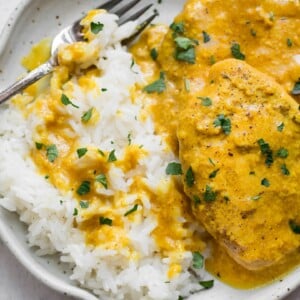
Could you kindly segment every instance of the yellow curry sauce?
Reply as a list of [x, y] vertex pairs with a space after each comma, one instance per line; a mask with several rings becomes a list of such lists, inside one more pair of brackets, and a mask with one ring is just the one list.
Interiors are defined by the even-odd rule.
[[[247, 226], [243, 220], [249, 219], [251, 226], [244, 240], [254, 243], [258, 241], [258, 234], [253, 226], [252, 214], [257, 210], [261, 213], [255, 216], [261, 240], [259, 247], [263, 251], [263, 245], [269, 245], [262, 254], [263, 260], [251, 266], [258, 251], [253, 243], [253, 250], [244, 253], [248, 256], [249, 264], [239, 260], [247, 269], [236, 263], [237, 257], [230, 258], [223, 247], [215, 246], [212, 257], [207, 260], [207, 269], [224, 281], [234, 286], [242, 288], [253, 288], [279, 278], [299, 264], [300, 260], [297, 250], [299, 246], [299, 236], [289, 228], [289, 219], [300, 220], [294, 207], [299, 207], [298, 180], [299, 176], [297, 164], [299, 160], [299, 118], [298, 105], [282, 91], [274, 95], [275, 83], [259, 74], [253, 77], [268, 83], [264, 86], [254, 81], [248, 83], [247, 66], [239, 65], [243, 79], [232, 80], [233, 90], [237, 87], [243, 91], [239, 96], [222, 87], [222, 79], [214, 84], [215, 77], [209, 74], [213, 65], [228, 58], [243, 60], [259, 70], [271, 76], [290, 94], [299, 82], [300, 72], [299, 54], [300, 50], [300, 1], [223, 1], [189, 0], [182, 11], [169, 30], [164, 26], [155, 26], [147, 30], [139, 41], [131, 50], [144, 73], [148, 74], [150, 82], [158, 79], [162, 70], [166, 76], [166, 91], [151, 96], [155, 101], [152, 111], [158, 133], [165, 135], [175, 154], [178, 150], [178, 120], [182, 132], [181, 141], [182, 154], [181, 159], [186, 171], [190, 164], [194, 165], [196, 175], [204, 174], [196, 184], [202, 188], [196, 189], [197, 195], [186, 189], [192, 201], [200, 201], [198, 196], [199, 192], [203, 193], [209, 177], [214, 171], [219, 172], [219, 168], [228, 162], [228, 167], [241, 171], [238, 178], [233, 170], [218, 175], [218, 180], [224, 183], [220, 190], [228, 191], [228, 181], [232, 180], [232, 196], [239, 198], [245, 192], [257, 200], [244, 204], [250, 208], [239, 212], [241, 220], [228, 214], [231, 208], [233, 213], [235, 208], [227, 205], [229, 196], [224, 194], [224, 200], [215, 205], [219, 213], [218, 218], [224, 222], [235, 224], [242, 238], [245, 233], [239, 225]], [[224, 150], [224, 156], [208, 148], [205, 154], [205, 161], [199, 157], [200, 151], [196, 144], [209, 144], [211, 140], [204, 140], [211, 135], [221, 146], [225, 139], [219, 135], [220, 130], [212, 126], [211, 132], [206, 130], [208, 122], [212, 123], [218, 114], [226, 113], [234, 116], [243, 113], [238, 107], [248, 103], [247, 97], [264, 96], [265, 113], [252, 123], [257, 123], [256, 135], [251, 133], [252, 145], [247, 136], [247, 132], [251, 132], [248, 122], [239, 122], [240, 130], [233, 138], [241, 153], [247, 153], [250, 148], [257, 147], [257, 141], [264, 135], [277, 151], [291, 145], [287, 163], [282, 157], [275, 162], [277, 170], [269, 170], [258, 163], [259, 153], [241, 156], [229, 161], [231, 157]], [[197, 41], [191, 46], [195, 51], [194, 61], [189, 55], [184, 62], [177, 57], [178, 37]], [[265, 175], [272, 179], [272, 191], [269, 197], [272, 209], [265, 203], [259, 203], [260, 196], [264, 194], [269, 182]], [[218, 99], [219, 107], [211, 108], [201, 105], [210, 96]], [[206, 218], [202, 216], [199, 220], [202, 224], [204, 219], [211, 224], [205, 227], [209, 229], [215, 217], [208, 206]], [[235, 61], [230, 61], [219, 66], [220, 78], [226, 78], [226, 72], [222, 72], [222, 68], [228, 71]], [[281, 119], [287, 120], [287, 129], [282, 137], [280, 130]], [[290, 199], [289, 203], [271, 202], [274, 196], [278, 199]], [[280, 177], [280, 172], [292, 172], [292, 176], [288, 178]], [[288, 163], [292, 170], [279, 170]], [[221, 235], [213, 234], [217, 241], [222, 243]], [[282, 219], [282, 227], [277, 228], [275, 223]], [[226, 97], [235, 98], [234, 102], [225, 101]], [[291, 93], [295, 100], [299, 100], [297, 93]], [[216, 86], [220, 90], [210, 94]], [[153, 60], [153, 48], [157, 53]], [[270, 132], [270, 121], [274, 128]], [[275, 224], [267, 226], [266, 221]], [[214, 115], [207, 119], [206, 114]], [[227, 151], [232, 155], [230, 146]], [[260, 229], [266, 226], [265, 231]], [[199, 214], [196, 209], [195, 216]]]
[[[271, 76], [290, 93], [300, 76], [300, 65], [297, 56], [300, 52], [300, 7], [298, 1], [227, 1], [189, 0], [175, 22], [184, 24], [184, 32], [179, 28], [170, 29], [162, 25], [150, 27], [143, 35], [138, 43], [132, 47], [131, 52], [150, 82], [158, 79], [161, 71], [165, 72], [166, 90], [160, 94], [143, 95], [145, 103], [155, 103], [149, 108], [155, 122], [157, 132], [164, 136], [170, 148], [177, 154], [179, 150], [177, 131], [179, 113], [189, 105], [189, 98], [206, 97], [201, 92], [204, 86], [209, 85], [209, 75], [212, 64], [237, 55], [244, 58], [250, 65]], [[88, 147], [88, 155], [78, 159], [76, 149], [87, 145], [79, 145], [77, 133], [72, 131], [68, 125], [69, 115], [61, 104], [62, 92], [70, 96], [73, 91], [72, 83], [68, 82], [71, 73], [75, 67], [72, 62], [88, 46], [84, 44], [68, 47], [61, 54], [60, 59], [62, 66], [57, 68], [51, 80], [51, 87], [31, 102], [36, 93], [28, 91], [27, 96], [21, 99], [17, 97], [15, 101], [27, 115], [33, 112], [46, 121], [43, 126], [39, 126], [36, 131], [37, 142], [46, 146], [55, 142], [60, 154], [53, 164], [48, 161], [45, 150], [33, 149], [31, 155], [40, 171], [54, 186], [67, 193], [72, 191], [79, 201], [83, 199], [75, 193], [81, 183], [102, 174], [107, 174], [115, 164], [125, 171], [133, 170], [139, 158], [147, 156], [146, 152], [137, 145], [128, 145], [124, 155], [115, 162], [108, 162], [109, 152], [104, 153], [93, 147]], [[153, 193], [137, 178], [133, 178], [132, 190], [142, 197], [145, 193], [150, 197], [153, 211], [158, 221], [158, 225], [153, 234], [162, 256], [174, 257], [169, 273], [170, 278], [180, 272], [180, 256], [185, 251], [201, 251], [205, 246], [200, 236], [190, 236], [187, 224], [196, 222], [190, 201], [184, 194], [182, 185], [175, 177], [164, 183], [157, 193]], [[110, 201], [114, 203], [115, 207], [124, 212], [129, 208], [124, 206], [123, 195], [99, 197], [98, 190], [103, 188], [100, 183], [93, 180], [90, 193], [83, 198], [91, 203], [87, 210], [79, 211], [82, 221], [73, 223], [85, 232], [87, 244], [112, 249], [128, 248], [130, 258], [139, 259], [124, 232], [122, 217], [113, 211], [103, 211], [101, 204]], [[287, 261], [261, 271], [250, 271], [237, 264], [221, 247], [215, 246], [211, 257], [207, 261], [207, 269], [225, 282], [241, 288], [253, 288], [280, 277], [299, 263], [298, 255], [289, 255]], [[176, 44], [174, 40], [176, 36], [196, 40], [192, 47], [195, 51], [195, 62], [191, 63], [175, 60]], [[81, 87], [99, 93], [95, 88], [93, 77], [100, 72], [90, 67], [79, 80]], [[108, 216], [114, 220], [114, 227], [99, 226], [99, 216]], [[91, 121], [85, 126], [94, 126], [101, 117], [101, 112], [95, 112]], [[132, 98], [139, 97], [144, 93], [139, 86], [132, 91]], [[139, 211], [129, 217], [137, 221], [143, 217]], [[184, 226], [176, 221], [179, 216], [188, 220]], [[92, 49], [87, 49], [87, 59], [92, 58], [95, 53]], [[91, 22], [94, 11], [85, 19], [86, 25]], [[154, 48], [159, 56], [155, 59], [150, 54]], [[208, 163], [205, 172], [210, 173], [211, 167]], [[252, 177], [248, 180], [250, 187], [254, 181]]]

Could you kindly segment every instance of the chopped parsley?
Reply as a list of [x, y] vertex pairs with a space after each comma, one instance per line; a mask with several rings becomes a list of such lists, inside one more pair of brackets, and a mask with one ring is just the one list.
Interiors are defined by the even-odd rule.
[[241, 52], [240, 45], [237, 43], [233, 43], [231, 47], [231, 52], [233, 57], [240, 60], [245, 60], [246, 56]]
[[214, 285], [214, 280], [210, 280], [206, 281], [200, 281], [199, 284], [206, 289], [209, 289], [213, 287]]
[[220, 114], [213, 123], [215, 127], [221, 127], [223, 131], [226, 135], [229, 135], [231, 131], [231, 121], [228, 117], [227, 119], [223, 114]]
[[282, 164], [281, 167], [281, 171], [283, 175], [288, 176], [290, 175], [290, 172], [287, 167], [286, 164]]
[[261, 152], [266, 158], [265, 162], [268, 167], [270, 167], [274, 161], [273, 158], [273, 152], [270, 147], [269, 144], [262, 139], [260, 139], [256, 142], [259, 144]]
[[78, 188], [76, 192], [78, 195], [82, 196], [88, 194], [90, 191], [90, 181], [83, 181], [79, 187]]
[[290, 220], [289, 223], [289, 225], [292, 230], [295, 234], [300, 234], [300, 225], [297, 224], [294, 220]]
[[165, 76], [164, 72], [160, 72], [160, 78], [152, 83], [144, 87], [143, 91], [151, 94], [152, 93], [161, 93], [165, 91], [166, 87], [165, 80]]
[[292, 47], [293, 45], [293, 43], [291, 39], [289, 38], [287, 38], [286, 42], [288, 47]]
[[283, 122], [277, 126], [277, 130], [280, 132], [282, 132], [285, 126], [285, 125]]
[[210, 65], [214, 65], [216, 63], [216, 59], [214, 55], [211, 55], [209, 59]]
[[103, 30], [104, 26], [105, 25], [99, 22], [95, 23], [96, 22], [91, 22], [90, 27], [91, 31], [93, 34], [97, 34]]
[[69, 98], [64, 94], [62, 94], [61, 97], [61, 103], [66, 106], [69, 105], [70, 105], [76, 108], [78, 108], [80, 107], [71, 102]]
[[46, 155], [49, 162], [53, 163], [56, 159], [58, 156], [58, 150], [56, 146], [56, 145], [53, 144], [46, 147]]
[[166, 169], [166, 174], [169, 175], [181, 175], [183, 174], [181, 165], [180, 163], [172, 162], [170, 163], [169, 163]]
[[201, 100], [201, 104], [206, 107], [208, 107], [212, 105], [212, 101], [211, 98], [207, 97], [199, 97], [197, 98]]
[[194, 173], [191, 166], [190, 168], [189, 166], [189, 168], [186, 173], [185, 178], [186, 182], [188, 186], [188, 187], [192, 187], [193, 186], [195, 182]]
[[100, 149], [98, 149], [98, 153], [102, 156], [105, 157], [105, 153]]
[[207, 32], [203, 31], [202, 30], [203, 37], [203, 41], [204, 43], [208, 43], [211, 39], [209, 34]]
[[214, 167], [215, 165], [214, 161], [210, 158], [208, 158], [209, 161]]
[[293, 89], [291, 93], [293, 94], [291, 95], [300, 95], [300, 80], [296, 82]]
[[205, 189], [204, 196], [204, 201], [207, 202], [212, 202], [216, 200], [217, 193], [208, 185], [207, 184]]
[[87, 209], [89, 206], [89, 202], [87, 201], [80, 201], [80, 203], [79, 203], [81, 208], [83, 209]]
[[79, 158], [83, 157], [88, 151], [88, 149], [86, 148], [79, 148], [78, 150], [77, 148], [77, 152], [78, 158]]
[[129, 132], [127, 136], [128, 144], [130, 146], [132, 142], [132, 136], [130, 132]]
[[105, 189], [109, 188], [108, 187], [107, 179], [105, 175], [103, 174], [98, 175], [95, 179], [96, 181], [102, 184]]
[[276, 156], [282, 158], [287, 158], [289, 154], [288, 150], [284, 148], [281, 148], [277, 151]]
[[156, 48], [152, 48], [150, 52], [150, 55], [153, 60], [156, 61], [158, 57], [158, 53]]
[[107, 92], [108, 89], [106, 88], [101, 88], [102, 93], [103, 92]]
[[175, 54], [175, 56], [176, 60], [183, 61], [187, 62], [191, 64], [195, 64], [196, 60], [196, 56], [195, 47], [193, 46], [185, 50], [180, 49], [182, 48], [177, 47]]
[[78, 214], [78, 210], [79, 209], [75, 208], [74, 207], [73, 216], [77, 216]]
[[252, 28], [250, 31], [251, 35], [254, 37], [256, 37], [257, 34], [255, 30]]
[[270, 185], [270, 183], [268, 179], [267, 178], [263, 178], [265, 179], [262, 179], [261, 184], [262, 185], [266, 187], [269, 187]]
[[174, 39], [175, 43], [176, 43], [177, 47], [183, 50], [187, 50], [191, 48], [192, 47], [194, 47], [199, 44], [197, 40], [195, 40], [185, 37], [178, 37]]
[[194, 204], [197, 205], [201, 204], [201, 200], [199, 196], [195, 195], [193, 197]]
[[138, 204], [135, 204], [133, 208], [127, 211], [124, 215], [125, 217], [137, 211], [138, 207]]
[[111, 219], [109, 218], [104, 217], [100, 217], [99, 220], [100, 225], [105, 225], [112, 226], [112, 222], [113, 223]]
[[43, 143], [35, 142], [35, 145], [37, 150], [41, 150], [44, 146], [44, 144]]
[[211, 173], [210, 173], [209, 177], [210, 179], [215, 178], [220, 169], [217, 169], [215, 170]]
[[192, 253], [193, 257], [193, 268], [198, 269], [202, 269], [204, 265], [204, 258], [201, 254], [200, 252], [194, 252]]
[[93, 108], [90, 108], [88, 111], [84, 112], [84, 113], [81, 118], [81, 120], [83, 123], [87, 123], [92, 117], [93, 112]]
[[174, 23], [176, 22], [172, 23], [170, 26], [170, 30], [171, 29], [175, 32], [173, 33], [182, 34], [186, 31], [185, 30], [184, 22], [182, 22]]
[[115, 150], [113, 150], [109, 153], [108, 162], [113, 162], [117, 161], [117, 158], [115, 154]]

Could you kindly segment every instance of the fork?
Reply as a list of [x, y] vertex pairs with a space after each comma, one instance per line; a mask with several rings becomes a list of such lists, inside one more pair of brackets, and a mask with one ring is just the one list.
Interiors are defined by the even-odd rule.
[[[4, 103], [12, 97], [20, 92], [43, 77], [53, 72], [55, 68], [58, 64], [57, 55], [59, 47], [64, 44], [69, 44], [85, 40], [82, 33], [82, 26], [80, 25], [81, 19], [80, 19], [64, 29], [54, 37], [51, 48], [51, 56], [48, 61], [29, 73], [23, 78], [12, 85], [0, 93], [0, 104]], [[135, 21], [153, 6], [153, 4], [147, 5], [128, 16], [126, 16], [128, 12], [138, 4], [142, 0], [111, 0], [96, 8], [106, 10], [111, 13], [115, 14], [119, 17], [118, 26], [122, 25], [130, 21]], [[137, 26], [133, 34], [128, 38], [122, 42], [123, 45], [127, 45], [139, 35], [155, 18], [158, 14], [156, 10], [152, 14]]]

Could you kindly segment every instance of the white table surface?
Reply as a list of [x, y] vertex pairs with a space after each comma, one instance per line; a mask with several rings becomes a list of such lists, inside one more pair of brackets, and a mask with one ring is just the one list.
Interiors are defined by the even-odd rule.
[[[10, 253], [0, 240], [0, 300], [71, 300], [71, 298], [61, 295], [53, 291], [49, 288], [45, 286], [36, 279], [27, 271], [18, 262]], [[21, 0], [0, 0], [0, 31], [1, 31], [10, 13], [18, 4]], [[284, 300], [300, 300], [300, 289], [299, 289]]]

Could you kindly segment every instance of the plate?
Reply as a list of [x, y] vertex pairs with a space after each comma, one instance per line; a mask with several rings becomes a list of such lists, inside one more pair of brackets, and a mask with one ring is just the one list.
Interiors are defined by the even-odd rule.
[[[66, 25], [83, 15], [88, 10], [102, 3], [101, 0], [83, 0], [79, 1], [69, 0], [54, 0], [50, 1], [38, 0], [23, 0], [12, 15], [0, 36], [0, 90], [16, 80], [24, 71], [19, 63], [22, 57], [29, 51], [33, 44], [45, 37], [49, 37], [53, 36]], [[21, 263], [35, 276], [44, 283], [54, 289], [62, 293], [84, 300], [93, 300], [98, 299], [93, 295], [87, 291], [77, 287], [75, 283], [69, 280], [70, 271], [67, 266], [59, 262], [58, 256], [50, 257], [38, 257], [35, 253], [35, 249], [31, 249], [27, 246], [26, 237], [27, 232], [26, 228], [19, 220], [17, 215], [0, 208], [0, 235], [4, 242]], [[296, 288], [300, 283], [300, 268], [288, 276], [265, 287], [253, 290], [246, 291], [234, 289], [216, 280], [215, 286], [213, 289], [205, 291], [197, 295], [192, 296], [190, 300], [227, 300], [234, 299], [255, 300], [280, 299]], [[172, 21], [173, 17], [180, 11], [184, 1], [182, 0], [164, 0], [158, 7], [160, 14], [158, 21], [168, 24]], [[144, 2], [152, 2], [149, 0], [144, 0]]]

